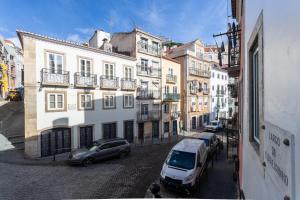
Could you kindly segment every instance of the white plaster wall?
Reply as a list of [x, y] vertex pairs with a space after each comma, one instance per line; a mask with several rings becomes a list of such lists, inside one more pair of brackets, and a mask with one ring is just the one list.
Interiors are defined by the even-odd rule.
[[[226, 117], [228, 117], [228, 89], [227, 87], [228, 83], [228, 79], [229, 79], [227, 71], [222, 70], [218, 70], [212, 67], [211, 68], [210, 89], [211, 98], [210, 99], [210, 103], [211, 107], [210, 112], [211, 110], [210, 120], [214, 120], [215, 116], [216, 118], [216, 113], [214, 108], [217, 106], [217, 85], [220, 85], [220, 90], [222, 89], [222, 85], [226, 93], [222, 96], [220, 94], [219, 100], [220, 104], [220, 108], [219, 112], [226, 112]], [[221, 102], [222, 97], [226, 107], [222, 108], [221, 109], [222, 100]], [[218, 73], [220, 76], [220, 78], [218, 80], [217, 75]], [[213, 103], [212, 98], [214, 98], [214, 102]], [[214, 78], [212, 75], [214, 72]], [[212, 88], [214, 85], [214, 91]], [[224, 78], [222, 79], [222, 74]], [[225, 99], [226, 99], [226, 103], [225, 104]], [[226, 80], [225, 78], [226, 75]]]
[[[93, 58], [93, 73], [97, 75], [97, 84], [100, 85], [99, 77], [104, 74], [103, 65], [103, 61], [114, 62], [116, 65], [115, 76], [119, 78], [119, 85], [121, 85], [120, 79], [123, 77], [123, 65], [133, 66], [133, 76], [135, 79], [135, 69], [136, 61], [119, 58], [114, 56], [106, 55], [76, 48], [55, 44], [43, 41], [36, 41], [36, 62], [37, 70], [35, 75], [39, 83], [40, 81], [40, 70], [45, 67], [44, 64], [44, 49], [62, 52], [65, 52], [66, 64], [66, 70], [70, 72], [70, 80], [71, 86], [68, 88], [62, 88], [44, 87], [40, 89], [37, 89], [37, 129], [41, 130], [52, 127], [55, 120], [63, 119], [57, 125], [67, 123], [68, 126], [76, 126], [72, 131], [73, 136], [72, 143], [72, 147], [77, 147], [77, 126], [84, 124], [94, 124], [94, 139], [98, 139], [102, 137], [102, 123], [113, 122], [117, 122], [117, 136], [123, 137], [123, 120], [136, 120], [136, 105], [134, 109], [123, 109], [123, 93], [130, 93], [135, 95], [135, 91], [131, 92], [125, 92], [118, 89], [117, 91], [101, 90], [98, 87], [89, 91], [94, 92], [94, 111], [77, 111], [77, 92], [82, 92], [82, 89], [73, 88], [74, 80], [74, 73], [77, 72], [77, 56]], [[76, 104], [76, 110], [69, 110], [66, 112], [45, 112], [45, 90], [54, 90], [67, 91], [67, 104]], [[103, 103], [102, 101], [103, 93], [109, 93], [107, 92], [116, 93], [117, 103], [116, 109], [103, 110]], [[135, 100], [134, 104], [136, 104]]]
[[[271, 1], [251, 0], [245, 2], [245, 47], [247, 50], [247, 43], [253, 30], [258, 17], [261, 11], [263, 11], [263, 41], [264, 48], [263, 52], [264, 56], [264, 115], [265, 121], [268, 121], [288, 131], [295, 135], [295, 199], [300, 199], [300, 146], [299, 148], [300, 140], [300, 80], [299, 76], [300, 72], [299, 60], [300, 56], [300, 39], [299, 41], [300, 27], [299, 23], [300, 19], [300, 1], [296, 0], [284, 1]], [[269, 181], [267, 177], [265, 180], [262, 172], [262, 165], [249, 142], [248, 136], [249, 132], [248, 115], [248, 84], [245, 80], [244, 105], [244, 127], [243, 131], [244, 137], [243, 158], [243, 189], [247, 198], [260, 199], [283, 199], [274, 186]], [[248, 76], [246, 69], [244, 75], [246, 81]], [[245, 56], [245, 63], [247, 63], [247, 56]]]

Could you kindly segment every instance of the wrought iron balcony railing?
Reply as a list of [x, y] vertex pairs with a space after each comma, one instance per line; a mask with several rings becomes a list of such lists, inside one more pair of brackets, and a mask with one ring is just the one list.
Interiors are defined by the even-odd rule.
[[119, 79], [118, 77], [110, 76], [109, 76], [104, 75], [100, 76], [100, 88], [103, 89], [110, 89], [115, 90], [119, 88]]
[[171, 112], [171, 119], [173, 120], [174, 119], [178, 119], [179, 118], [181, 113], [179, 112], [181, 111], [173, 111], [175, 112]]
[[122, 78], [121, 81], [121, 89], [124, 90], [135, 90], [137, 86], [137, 81], [136, 79], [132, 79]]
[[69, 71], [58, 70], [52, 69], [43, 68], [41, 71], [41, 84], [43, 85], [47, 85], [64, 86], [68, 86], [70, 82]]
[[161, 69], [156, 67], [150, 66], [142, 66], [141, 64], [137, 64], [137, 75], [147, 76], [159, 78], [161, 75]]
[[160, 56], [162, 52], [160, 47], [153, 45], [146, 44], [140, 41], [137, 42], [138, 51], [143, 53], [147, 53], [155, 56]]
[[180, 99], [180, 94], [178, 93], [167, 93], [163, 94], [163, 100], [166, 101], [179, 101]]
[[161, 95], [161, 94], [159, 90], [140, 90], [138, 91], [137, 92], [137, 97], [135, 98], [140, 99], [160, 99]]
[[97, 75], [95, 74], [88, 74], [84, 73], [76, 72], [74, 76], [74, 84], [76, 87], [80, 87], [95, 88], [97, 85]]
[[176, 83], [177, 81], [177, 76], [176, 75], [168, 74], [166, 76], [166, 81], [170, 83]]
[[212, 73], [208, 70], [203, 70], [198, 68], [192, 67], [189, 68], [189, 73], [192, 75], [199, 76], [203, 77], [210, 78], [211, 74]]
[[160, 110], [151, 110], [153, 111], [143, 112], [137, 112], [137, 120], [138, 122], [149, 121], [160, 120], [161, 112]]

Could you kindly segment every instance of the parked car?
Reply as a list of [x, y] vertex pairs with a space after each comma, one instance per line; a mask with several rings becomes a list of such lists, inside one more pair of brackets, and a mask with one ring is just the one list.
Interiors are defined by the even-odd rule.
[[93, 146], [89, 149], [85, 148], [74, 150], [70, 152], [69, 156], [69, 160], [68, 160], [70, 164], [78, 164], [85, 165], [85, 166], [97, 161], [112, 157], [119, 156], [125, 156], [129, 154], [131, 150], [130, 145], [126, 139], [118, 138], [115, 138], [111, 139], [103, 139], [95, 141]]
[[22, 99], [21, 95], [19, 91], [15, 89], [11, 90], [10, 90], [7, 95], [6, 100], [15, 101], [21, 101]]
[[208, 154], [208, 157], [210, 157], [216, 153], [218, 145], [219, 145], [220, 140], [218, 140], [218, 139], [214, 133], [210, 132], [203, 132], [195, 134], [194, 133], [193, 137], [198, 138], [196, 139], [203, 140], [205, 142]]
[[197, 139], [184, 139], [181, 141], [172, 148], [165, 161], [162, 168], [160, 176], [160, 180], [162, 184], [168, 187], [188, 189], [186, 190], [190, 191], [195, 189], [200, 176], [201, 176], [206, 167], [207, 152], [205, 142]]
[[220, 122], [218, 121], [211, 121], [210, 124], [205, 126], [205, 130], [210, 131], [216, 132], [222, 129], [222, 126]]

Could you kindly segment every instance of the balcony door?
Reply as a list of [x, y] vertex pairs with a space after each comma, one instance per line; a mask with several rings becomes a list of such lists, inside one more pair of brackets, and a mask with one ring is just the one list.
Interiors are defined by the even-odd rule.
[[145, 120], [148, 118], [148, 112], [149, 112], [148, 108], [148, 104], [141, 104], [141, 117], [144, 121]]
[[125, 80], [131, 80], [132, 78], [132, 68], [127, 66], [124, 68], [124, 76]]
[[113, 79], [114, 77], [115, 72], [114, 69], [114, 64], [112, 64], [106, 63], [105, 66], [105, 70], [104, 74], [105, 72], [105, 77], [108, 79]]
[[63, 68], [63, 55], [59, 54], [51, 53], [47, 53], [47, 58], [48, 68], [50, 72], [50, 73], [57, 74], [62, 74]]
[[148, 82], [141, 82], [141, 95], [142, 97], [146, 97], [148, 93], [148, 87], [149, 89], [148, 84]]
[[159, 121], [153, 121], [152, 124], [152, 137], [155, 138], [159, 138]]
[[86, 59], [80, 59], [80, 72], [81, 76], [85, 77], [89, 77], [91, 74], [91, 61]]
[[132, 143], [134, 138], [134, 122], [132, 121], [124, 121], [124, 137], [128, 142]]
[[87, 126], [83, 127], [80, 127], [80, 146], [81, 148], [84, 147], [88, 148], [92, 146], [93, 144], [93, 127], [91, 126]]
[[103, 124], [103, 138], [106, 139], [111, 138], [115, 138], [117, 134], [117, 124], [115, 123], [109, 123], [107, 124]]

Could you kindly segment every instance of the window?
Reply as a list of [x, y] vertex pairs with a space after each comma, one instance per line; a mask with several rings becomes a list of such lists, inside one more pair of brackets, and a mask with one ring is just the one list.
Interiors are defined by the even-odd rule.
[[106, 109], [115, 109], [116, 107], [116, 98], [114, 94], [109, 94], [111, 95], [106, 94], [108, 95], [104, 95], [103, 102], [103, 108]]
[[202, 110], [202, 97], [200, 95], [198, 98], [198, 109], [199, 111]]
[[168, 75], [173, 75], [173, 70], [174, 69], [170, 68], [168, 70]]
[[164, 113], [169, 113], [169, 105], [170, 104], [166, 103], [164, 105]]
[[208, 105], [208, 97], [204, 97], [204, 107], [207, 107]]
[[123, 107], [126, 108], [133, 108], [134, 106], [134, 95], [130, 94], [131, 95], [124, 95], [123, 100]]
[[214, 78], [214, 72], [212, 72], [212, 78]]
[[114, 75], [114, 64], [106, 63], [105, 64], [105, 72], [104, 73], [107, 79], [113, 79]]
[[217, 78], [219, 79], [220, 78], [220, 74], [217, 74]]
[[63, 66], [63, 55], [52, 53], [47, 53], [47, 57], [48, 59], [47, 64], [48, 62], [48, 68], [52, 74], [53, 73], [62, 74]]
[[93, 102], [93, 98], [92, 94], [79, 94], [79, 109], [93, 109], [93, 105], [92, 100]]
[[89, 77], [91, 74], [91, 60], [85, 59], [80, 58], [80, 72], [81, 76], [85, 76]]
[[60, 111], [65, 109], [64, 106], [64, 93], [47, 93], [47, 110], [50, 111], [60, 110]]
[[214, 102], [214, 98], [212, 96], [212, 102]]
[[153, 41], [152, 43], [153, 51], [156, 53], [158, 53], [158, 43]]
[[148, 72], [148, 60], [145, 59], [141, 59], [141, 71], [145, 71]]
[[203, 86], [203, 90], [207, 91], [208, 87], [207, 83], [204, 83]]
[[141, 114], [144, 115], [148, 115], [148, 104], [141, 104]]
[[126, 66], [124, 68], [124, 76], [126, 80], [131, 80], [132, 78], [132, 67]]
[[174, 86], [173, 89], [173, 93], [176, 94], [177, 94], [177, 86]]
[[165, 87], [165, 94], [169, 94], [169, 86], [167, 84]]
[[214, 90], [214, 84], [212, 87], [212, 90]]
[[141, 37], [141, 47], [146, 50], [148, 49], [148, 39], [143, 37]]
[[152, 68], [157, 70], [158, 68], [159, 70], [159, 63], [155, 61], [152, 61]]
[[169, 122], [164, 122], [164, 133], [170, 132], [169, 131]]
[[159, 107], [160, 107], [159, 104], [153, 104], [152, 108], [153, 106], [153, 110], [158, 111], [156, 110], [160, 110]]
[[221, 77], [222, 81], [224, 78], [223, 74]]

